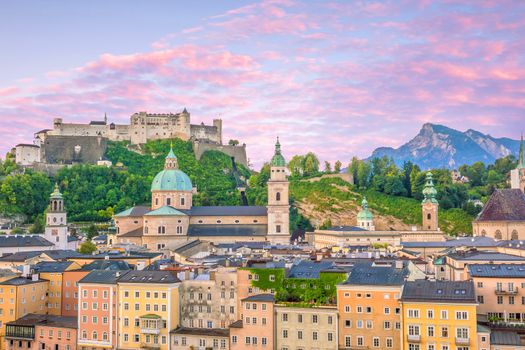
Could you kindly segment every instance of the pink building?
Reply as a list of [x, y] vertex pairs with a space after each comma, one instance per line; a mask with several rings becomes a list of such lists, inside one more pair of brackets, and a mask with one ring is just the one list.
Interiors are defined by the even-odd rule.
[[230, 350], [253, 349], [274, 349], [274, 296], [271, 294], [260, 294], [241, 299], [241, 320], [230, 325]]
[[89, 348], [91, 350], [117, 347], [117, 308], [118, 304], [117, 295], [117, 279], [128, 271], [116, 271], [94, 270], [79, 281], [78, 294], [79, 298], [78, 305], [78, 347], [85, 350]]
[[11, 350], [77, 350], [77, 318], [73, 317], [38, 314], [28, 314], [23, 317], [15, 321], [6, 324], [6, 349]]

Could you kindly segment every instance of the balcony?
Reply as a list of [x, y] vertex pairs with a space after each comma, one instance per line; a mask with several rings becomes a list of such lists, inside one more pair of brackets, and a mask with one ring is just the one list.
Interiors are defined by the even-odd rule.
[[470, 344], [470, 340], [469, 338], [457, 337], [456, 336], [455, 341], [456, 345], [459, 346], [469, 346]]
[[140, 317], [140, 325], [141, 333], [144, 334], [151, 334], [156, 335], [160, 334], [160, 331], [163, 325], [163, 322], [160, 316], [153, 314], [147, 314]]
[[142, 342], [140, 345], [142, 349], [160, 349], [160, 344]]
[[513, 289], [506, 289], [500, 288], [502, 289], [496, 289], [495, 292], [496, 295], [517, 295], [518, 293], [518, 287], [514, 287]]
[[417, 334], [419, 335], [407, 335], [407, 338], [408, 342], [412, 342], [413, 343], [417, 342], [417, 343], [421, 342], [421, 335]]
[[150, 328], [141, 328], [140, 330], [142, 334], [151, 334], [156, 335], [160, 334], [160, 329]]
[[5, 336], [7, 339], [20, 340], [34, 340], [35, 338], [35, 330], [34, 326], [17, 325], [7, 324], [6, 327], [6, 332]]

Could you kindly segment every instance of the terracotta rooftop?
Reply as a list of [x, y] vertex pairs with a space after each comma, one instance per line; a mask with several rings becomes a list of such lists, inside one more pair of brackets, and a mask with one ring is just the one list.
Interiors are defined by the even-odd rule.
[[497, 189], [491, 196], [481, 212], [475, 221], [525, 221], [525, 194], [518, 189]]

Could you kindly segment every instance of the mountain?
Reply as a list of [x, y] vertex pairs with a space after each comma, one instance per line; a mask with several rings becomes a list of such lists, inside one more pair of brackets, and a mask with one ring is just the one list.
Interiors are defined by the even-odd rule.
[[418, 165], [423, 169], [438, 168], [446, 168], [453, 169], [465, 164], [471, 164], [478, 161], [486, 163], [492, 163], [497, 159], [512, 154], [517, 155], [519, 151], [519, 141], [506, 138], [496, 138], [472, 129], [463, 132], [441, 125], [426, 123], [415, 137], [407, 143], [395, 149], [390, 147], [381, 147], [374, 150], [368, 160], [385, 156], [393, 158], [396, 164], [400, 166], [406, 161], [410, 161]]

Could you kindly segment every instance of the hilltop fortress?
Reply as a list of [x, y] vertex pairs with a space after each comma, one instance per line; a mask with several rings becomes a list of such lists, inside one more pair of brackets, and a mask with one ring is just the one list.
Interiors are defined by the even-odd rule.
[[234, 157], [237, 162], [247, 165], [245, 145], [222, 145], [222, 119], [214, 119], [212, 125], [198, 124], [190, 124], [190, 113], [185, 109], [179, 113], [168, 113], [162, 114], [141, 112], [131, 115], [129, 124], [121, 124], [109, 123], [106, 115], [102, 121], [92, 121], [88, 124], [74, 123], [65, 123], [62, 118], [55, 118], [53, 122], [53, 129], [45, 129], [35, 133], [33, 144], [17, 144], [13, 150], [18, 164], [37, 167], [81, 163], [102, 164], [108, 141], [129, 141], [131, 145], [140, 145], [152, 140], [176, 138], [193, 141], [195, 156], [199, 158], [206, 150], [217, 150]]

